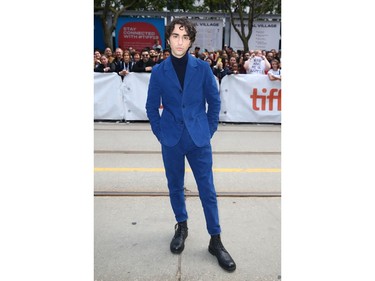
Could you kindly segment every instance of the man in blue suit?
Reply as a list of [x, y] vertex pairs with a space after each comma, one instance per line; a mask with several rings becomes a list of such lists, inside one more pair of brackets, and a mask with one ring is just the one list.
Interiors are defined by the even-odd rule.
[[[205, 217], [207, 230], [211, 237], [208, 248], [209, 252], [217, 258], [220, 266], [231, 273], [236, 269], [236, 264], [221, 242], [217, 198], [213, 180], [212, 161], [212, 153], [210, 141], [218, 126], [220, 107], [220, 97], [216, 81], [208, 63], [190, 55], [188, 51], [195, 39], [196, 31], [193, 23], [183, 18], [176, 18], [166, 28], [166, 37], [171, 49], [171, 55], [161, 63], [153, 67], [150, 79], [146, 108], [148, 118], [153, 132], [161, 144], [162, 154], [168, 185], [171, 205], [176, 218], [175, 233], [170, 245], [171, 252], [179, 254], [184, 250], [184, 242], [188, 235], [187, 221], [188, 217], [186, 209], [184, 193], [185, 158], [186, 157], [193, 172], [197, 185]], [[163, 107], [161, 117], [159, 111], [161, 103]]]

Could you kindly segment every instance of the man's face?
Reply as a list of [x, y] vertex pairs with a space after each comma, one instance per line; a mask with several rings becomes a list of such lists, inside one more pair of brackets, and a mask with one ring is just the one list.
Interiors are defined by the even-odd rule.
[[106, 48], [105, 51], [105, 55], [110, 56], [112, 55], [112, 52], [110, 48]]
[[176, 24], [173, 31], [172, 32], [170, 37], [168, 40], [173, 56], [180, 58], [184, 56], [188, 49], [191, 45], [191, 42], [189, 37], [184, 27], [178, 24]]
[[271, 53], [268, 53], [266, 57], [268, 61], [269, 60], [270, 61], [274, 58], [273, 53], [269, 52]]
[[121, 59], [123, 56], [123, 52], [121, 50], [117, 49], [115, 52], [116, 57], [119, 59]]
[[142, 55], [142, 59], [145, 63], [146, 62], [149, 60], [149, 53], [147, 52], [142, 52], [141, 57]]

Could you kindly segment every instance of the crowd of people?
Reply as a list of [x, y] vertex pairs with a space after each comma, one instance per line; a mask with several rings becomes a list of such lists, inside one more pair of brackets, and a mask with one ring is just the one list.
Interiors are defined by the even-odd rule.
[[[190, 50], [190, 54], [207, 62], [210, 66], [214, 74], [218, 79], [220, 84], [223, 77], [227, 75], [244, 74], [259, 74], [268, 75], [269, 79], [273, 81], [277, 80], [281, 80], [281, 52], [274, 49], [268, 51], [264, 50], [234, 51], [230, 46], [225, 46], [222, 50], [213, 51], [209, 52], [206, 48], [203, 52], [199, 47], [195, 47], [194, 50]], [[116, 72], [122, 78], [131, 72], [151, 72], [153, 66], [160, 63], [171, 55], [171, 51], [167, 48], [163, 50], [158, 40], [155, 40], [155, 44], [151, 47], [146, 47], [140, 51], [136, 50], [131, 47], [124, 49], [117, 47], [113, 55], [112, 49], [108, 47], [102, 53], [99, 49], [94, 51], [94, 72]]]

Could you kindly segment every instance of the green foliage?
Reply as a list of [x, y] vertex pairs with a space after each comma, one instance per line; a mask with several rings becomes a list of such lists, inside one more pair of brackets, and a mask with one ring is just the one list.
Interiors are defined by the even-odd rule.
[[224, 0], [201, 0], [203, 3], [202, 7], [203, 7], [202, 11], [207, 12], [226, 12], [227, 10]]
[[[244, 46], [244, 51], [249, 51], [248, 42], [252, 34], [253, 22], [262, 15], [269, 14], [280, 14], [277, 12], [281, 12], [281, 0], [233, 0], [235, 1], [227, 0], [223, 0], [231, 16], [231, 23], [234, 29], [239, 36]], [[240, 22], [240, 28], [235, 27], [235, 19], [238, 19]], [[247, 29], [244, 28], [247, 24]]]
[[[199, 0], [199, 6], [194, 6], [195, 0], [94, 0], [94, 12], [101, 12], [102, 24], [104, 32], [104, 40], [106, 45], [112, 47], [112, 33], [115, 29], [118, 17], [126, 10], [147, 11], [162, 11], [187, 12], [215, 12], [230, 13], [232, 25], [240, 37], [244, 45], [244, 50], [248, 50], [248, 41], [252, 33], [252, 24], [260, 15], [271, 14], [281, 14], [281, 0]], [[241, 27], [238, 29], [234, 24], [235, 18], [240, 20]], [[106, 21], [109, 18], [113, 19], [111, 24]], [[247, 29], [244, 28], [248, 25]]]
[[117, 11], [121, 9], [121, 8], [125, 6], [127, 10], [146, 11], [164, 11], [165, 9], [169, 11], [182, 11], [186, 12], [191, 11], [197, 11], [197, 7], [194, 6], [194, 0], [139, 0], [135, 1], [123, 0], [94, 0], [94, 11], [98, 11], [103, 10], [105, 6], [111, 7], [111, 11]]

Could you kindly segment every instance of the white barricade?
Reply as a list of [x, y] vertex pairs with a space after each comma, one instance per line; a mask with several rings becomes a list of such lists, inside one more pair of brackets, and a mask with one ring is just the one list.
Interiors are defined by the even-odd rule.
[[148, 120], [145, 108], [147, 98], [148, 86], [150, 78], [150, 73], [136, 73], [132, 72], [124, 77], [121, 88], [124, 103], [125, 117], [126, 120]]
[[120, 120], [124, 119], [124, 113], [123, 98], [120, 89], [122, 83], [121, 78], [117, 73], [98, 73], [94, 72], [94, 120]]
[[[280, 81], [270, 81], [266, 75], [248, 74], [238, 74], [224, 77], [219, 88], [222, 102], [219, 120], [222, 122], [242, 122], [265, 123], [281, 123], [281, 85]], [[144, 121], [148, 120], [146, 113], [145, 106], [150, 76], [150, 73], [131, 73], [122, 80], [116, 73], [94, 73], [94, 120], [117, 120]]]
[[222, 79], [220, 88], [221, 102], [221, 109], [219, 117], [219, 120], [223, 122], [243, 122], [266, 123], [281, 123], [281, 85], [280, 81], [271, 81], [267, 75], [249, 74], [238, 74], [236, 75], [227, 75]]

